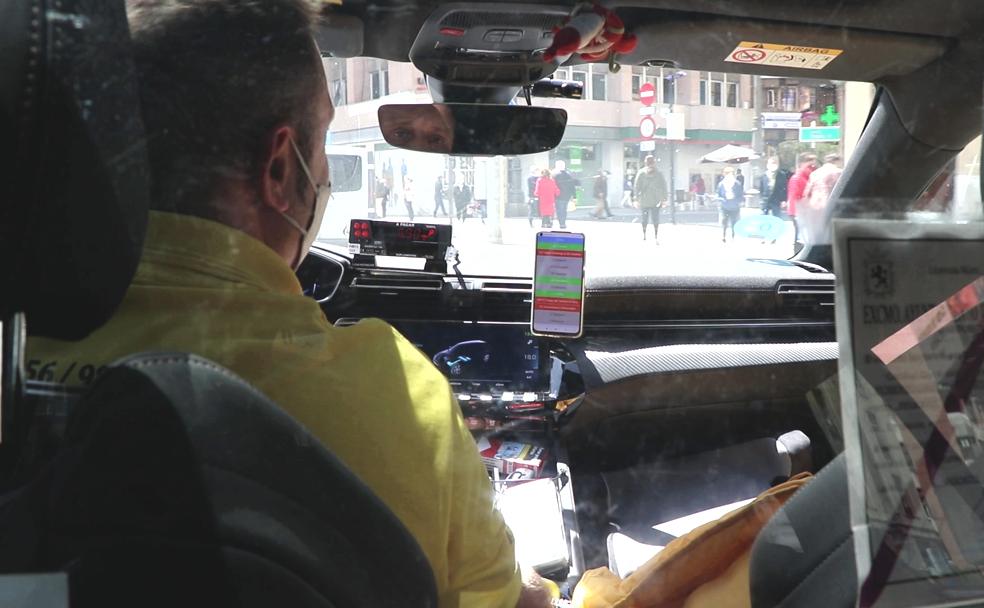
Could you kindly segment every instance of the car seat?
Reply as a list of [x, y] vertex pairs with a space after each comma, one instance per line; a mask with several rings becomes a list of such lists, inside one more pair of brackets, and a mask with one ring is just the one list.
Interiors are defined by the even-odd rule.
[[761, 531], [752, 547], [749, 570], [751, 604], [753, 608], [797, 607], [850, 608], [856, 605], [858, 582], [850, 520], [846, 461], [843, 452], [820, 470], [814, 479], [802, 488], [775, 514]]
[[694, 454], [659, 460], [627, 468], [602, 473], [608, 497], [608, 518], [618, 531], [609, 534], [607, 540], [608, 566], [615, 574], [624, 578], [659, 552], [671, 541], [742, 506], [776, 483], [812, 468], [809, 439], [802, 431], [790, 431], [777, 438], [766, 437]]
[[[121, 301], [137, 265], [146, 222], [148, 173], [123, 1], [61, 0], [53, 5], [35, 0], [0, 5], [0, 134], [5, 137], [0, 168], [6, 195], [0, 203], [0, 243], [5, 283], [0, 299], [2, 322], [2, 472], [12, 485], [0, 498], [0, 576], [0, 590], [12, 588], [29, 573], [64, 572], [64, 576], [34, 578], [53, 595], [67, 579], [64, 602], [72, 606], [435, 606], [434, 574], [415, 540], [378, 498], [305, 429], [255, 389], [215, 363], [187, 353], [139, 353], [111, 365], [83, 395], [60, 394], [42, 382], [24, 380], [24, 333], [79, 340], [107, 320]], [[37, 449], [41, 438], [56, 439], [52, 453]], [[63, 431], [51, 416], [68, 407]], [[16, 606], [18, 594], [0, 593], [6, 606]], [[37, 596], [21, 595], [21, 605], [37, 606]]]

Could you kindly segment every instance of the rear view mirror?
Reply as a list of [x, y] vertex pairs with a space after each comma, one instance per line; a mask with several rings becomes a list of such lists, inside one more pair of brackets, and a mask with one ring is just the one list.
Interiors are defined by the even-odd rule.
[[568, 114], [561, 109], [521, 106], [509, 106], [486, 104], [390, 104], [381, 106], [378, 111], [378, 120], [383, 137], [388, 144], [403, 149], [459, 155], [517, 155], [543, 152], [557, 147], [564, 133]]

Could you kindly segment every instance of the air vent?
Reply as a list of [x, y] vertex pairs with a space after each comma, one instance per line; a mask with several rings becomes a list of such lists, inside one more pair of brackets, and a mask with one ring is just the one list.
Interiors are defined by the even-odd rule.
[[487, 281], [484, 281], [482, 285], [483, 292], [532, 292], [532, 283], [528, 282]]
[[777, 293], [780, 299], [782, 311], [792, 314], [801, 314], [810, 313], [815, 314], [832, 315], [834, 306], [835, 288], [833, 281], [823, 281], [805, 282], [781, 282], [777, 287]]
[[427, 278], [389, 277], [367, 276], [365, 277], [357, 277], [353, 282], [353, 287], [360, 289], [371, 289], [393, 291], [431, 291], [440, 292], [445, 282], [440, 278]]

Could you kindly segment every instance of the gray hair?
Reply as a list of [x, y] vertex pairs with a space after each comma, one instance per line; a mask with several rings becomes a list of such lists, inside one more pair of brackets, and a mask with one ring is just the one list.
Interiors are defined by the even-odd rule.
[[277, 126], [285, 124], [295, 127], [299, 149], [311, 150], [316, 120], [316, 98], [321, 66], [320, 57], [312, 34], [314, 14], [309, 0], [128, 0], [127, 6], [136, 63], [153, 180], [151, 207], [218, 220], [221, 210], [212, 206], [221, 184], [227, 177], [258, 181], [268, 149], [268, 137]]

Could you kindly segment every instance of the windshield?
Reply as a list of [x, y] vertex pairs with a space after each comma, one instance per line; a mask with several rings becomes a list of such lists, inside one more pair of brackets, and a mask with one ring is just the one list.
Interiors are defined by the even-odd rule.
[[[589, 269], [603, 267], [606, 274], [648, 274], [660, 260], [673, 259], [673, 271], [687, 274], [699, 266], [752, 257], [786, 259], [820, 236], [821, 210], [846, 161], [851, 157], [870, 110], [875, 88], [867, 83], [801, 78], [796, 79], [629, 65], [615, 74], [602, 64], [559, 68], [551, 77], [583, 83], [583, 99], [533, 99], [534, 105], [566, 109], [570, 119], [559, 147], [544, 153], [502, 157], [464, 157], [402, 150], [386, 144], [378, 126], [377, 109], [384, 103], [426, 103], [432, 101], [423, 74], [411, 64], [378, 60], [326, 58], [324, 63], [336, 112], [327, 147], [348, 146], [362, 151], [367, 165], [367, 180], [359, 192], [335, 193], [327, 214], [338, 220], [326, 222], [318, 237], [323, 244], [345, 247], [349, 219], [364, 218], [451, 223], [462, 270], [475, 275], [531, 276], [533, 237], [541, 229], [561, 229], [586, 233]], [[539, 197], [535, 190], [545, 170], [561, 192], [555, 197]], [[947, 190], [947, 208], [966, 208], [967, 188]], [[818, 187], [808, 189], [810, 171], [822, 168], [826, 177]], [[333, 180], [338, 174], [345, 165], [332, 166]]]

